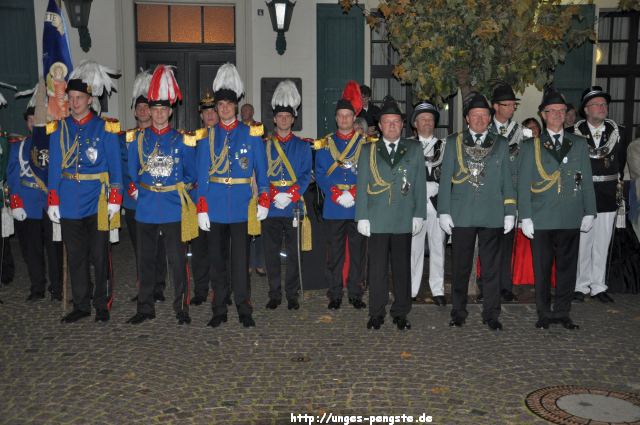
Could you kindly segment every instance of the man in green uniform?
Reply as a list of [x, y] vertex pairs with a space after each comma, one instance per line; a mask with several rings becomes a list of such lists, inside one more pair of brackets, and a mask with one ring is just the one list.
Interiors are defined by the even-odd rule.
[[379, 126], [382, 132], [382, 140], [364, 145], [358, 163], [358, 169], [355, 219], [358, 223], [358, 232], [369, 238], [368, 246], [369, 282], [369, 321], [366, 328], [379, 329], [384, 322], [385, 308], [388, 301], [388, 258], [390, 257], [394, 283], [394, 301], [389, 312], [399, 330], [410, 329], [411, 325], [407, 318], [411, 305], [411, 268], [410, 264], [412, 235], [420, 232], [426, 215], [426, 174], [421, 144], [417, 141], [401, 138], [403, 123], [402, 113], [392, 98], [384, 104], [380, 114]]
[[[560, 323], [567, 329], [578, 329], [569, 316], [576, 279], [580, 232], [587, 232], [591, 229], [596, 213], [596, 202], [587, 142], [584, 138], [564, 131], [563, 126], [567, 109], [567, 105], [562, 95], [552, 89], [545, 93], [539, 109], [546, 126], [540, 138], [527, 139], [523, 144], [520, 154], [520, 170], [518, 180], [518, 198], [519, 212], [522, 219], [522, 231], [531, 241], [531, 246], [535, 279], [536, 304], [538, 316], [536, 328], [548, 329], [550, 323]], [[554, 306], [551, 310], [551, 272], [554, 259], [556, 266], [556, 288]]]
[[453, 271], [452, 294], [452, 306], [450, 326], [462, 327], [468, 314], [466, 307], [467, 302], [468, 282], [473, 263], [475, 242], [477, 236], [483, 277], [483, 305], [482, 318], [491, 330], [501, 330], [502, 326], [498, 319], [500, 312], [500, 287], [499, 283], [500, 251], [503, 236], [514, 228], [516, 203], [509, 163], [508, 142], [504, 137], [487, 131], [491, 118], [491, 108], [486, 98], [479, 94], [474, 94], [464, 107], [468, 130], [447, 137], [437, 204], [440, 224], [444, 231], [452, 236], [452, 267]]

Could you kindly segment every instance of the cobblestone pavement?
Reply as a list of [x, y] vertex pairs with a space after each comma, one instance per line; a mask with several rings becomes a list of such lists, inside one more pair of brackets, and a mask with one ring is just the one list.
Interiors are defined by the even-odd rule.
[[466, 327], [448, 328], [449, 310], [426, 304], [415, 305], [410, 316], [414, 329], [401, 333], [388, 320], [380, 331], [366, 330], [367, 313], [344, 304], [340, 310], [328, 312], [323, 291], [307, 291], [300, 310], [292, 312], [281, 306], [275, 311], [266, 311], [267, 285], [265, 278], [253, 279], [256, 328], [243, 329], [230, 309], [229, 322], [216, 329], [205, 326], [211, 315], [209, 306], [191, 307], [192, 325], [178, 327], [169, 302], [157, 305], [157, 319], [135, 326], [124, 323], [135, 311], [135, 305], [127, 300], [135, 294], [133, 257], [128, 240], [114, 248], [114, 262], [118, 276], [116, 299], [109, 324], [98, 324], [88, 318], [74, 324], [60, 324], [61, 305], [47, 300], [30, 304], [24, 301], [29, 292], [26, 272], [14, 240], [17, 266], [16, 281], [0, 290], [0, 393], [0, 424], [121, 424], [180, 423], [213, 424], [292, 424], [291, 414], [324, 415], [414, 415], [416, 423], [422, 413], [432, 416], [436, 424], [546, 424], [526, 410], [523, 400], [527, 394], [542, 387], [557, 385], [595, 386], [612, 390], [640, 392], [640, 297], [631, 295], [617, 295], [615, 304], [586, 303], [574, 306], [573, 319], [582, 329], [570, 332], [556, 325], [547, 331], [534, 329], [535, 309], [531, 304], [503, 305], [504, 332], [494, 333], [481, 324], [479, 305], [471, 305]]

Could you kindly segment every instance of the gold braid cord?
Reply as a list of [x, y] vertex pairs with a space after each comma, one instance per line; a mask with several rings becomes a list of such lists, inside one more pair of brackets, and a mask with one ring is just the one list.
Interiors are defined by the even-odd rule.
[[461, 184], [468, 180], [470, 176], [468, 169], [464, 165], [462, 142], [463, 134], [459, 133], [456, 140], [456, 148], [458, 165], [459, 169], [455, 176], [452, 177], [451, 182], [454, 184]]
[[282, 159], [279, 154], [277, 160], [273, 160], [271, 153], [271, 146], [277, 142], [271, 138], [267, 140], [266, 152], [267, 150], [268, 170], [268, 177], [275, 177], [281, 173], [282, 163]]
[[326, 173], [327, 176], [331, 175], [335, 169], [343, 163], [347, 162], [351, 162], [353, 164], [357, 164], [362, 146], [362, 143], [359, 143], [353, 155], [349, 157], [347, 157], [348, 154], [352, 149], [354, 145], [357, 141], [360, 135], [356, 132], [345, 148], [344, 152], [339, 152], [339, 151], [331, 134], [327, 136], [327, 143], [329, 147], [329, 150], [334, 162], [331, 166]]
[[[148, 161], [144, 159], [143, 147], [144, 131], [141, 131], [139, 134], [137, 144], [138, 142], [138, 156], [140, 165], [140, 169], [137, 175], [141, 175], [149, 170]], [[147, 157], [147, 158], [156, 156], [158, 151], [158, 144], [156, 143], [153, 150]]]
[[75, 156], [75, 161], [71, 159], [75, 152], [78, 148], [79, 143], [78, 136], [76, 136], [72, 145], [66, 150], [66, 146], [69, 139], [69, 131], [65, 121], [63, 119], [61, 122], [60, 143], [62, 158], [61, 169], [63, 170], [69, 168], [73, 165], [77, 165], [78, 161], [78, 155]]
[[372, 195], [378, 195], [383, 193], [387, 191], [389, 192], [389, 204], [391, 204], [391, 198], [392, 192], [391, 190], [392, 184], [387, 182], [380, 176], [379, 171], [377, 165], [377, 157], [376, 150], [373, 145], [370, 150], [369, 166], [374, 182], [374, 186], [378, 186], [382, 188], [378, 190], [373, 190], [368, 182], [367, 187], [367, 194]]
[[530, 189], [532, 193], [541, 193], [550, 189], [553, 185], [557, 183], [557, 192], [560, 193], [561, 187], [560, 171], [556, 170], [550, 175], [543, 169], [541, 158], [541, 145], [540, 138], [537, 136], [534, 140], [534, 152], [536, 167], [539, 174], [544, 181], [533, 183]]
[[229, 150], [226, 137], [223, 148], [219, 156], [216, 157], [214, 149], [214, 130], [212, 127], [209, 132], [209, 141], [210, 155], [211, 167], [209, 171], [209, 175], [211, 176], [217, 173], [221, 174], [225, 173], [229, 170], [228, 151]]

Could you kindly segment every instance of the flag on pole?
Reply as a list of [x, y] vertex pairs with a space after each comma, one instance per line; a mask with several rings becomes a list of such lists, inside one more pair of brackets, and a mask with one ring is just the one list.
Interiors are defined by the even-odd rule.
[[55, 64], [61, 64], [57, 72], [64, 72], [64, 79], [67, 80], [73, 68], [67, 34], [67, 26], [63, 15], [55, 0], [49, 0], [48, 6], [45, 16], [43, 36], [43, 74], [46, 78]]

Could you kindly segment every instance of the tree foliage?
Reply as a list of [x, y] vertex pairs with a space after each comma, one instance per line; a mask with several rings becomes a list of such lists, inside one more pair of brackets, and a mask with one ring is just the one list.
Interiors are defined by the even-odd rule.
[[[473, 90], [488, 94], [497, 81], [507, 82], [517, 91], [522, 91], [528, 85], [532, 84], [541, 89], [552, 80], [556, 65], [563, 61], [567, 52], [595, 36], [593, 28], [581, 29], [572, 28], [572, 19], [582, 20], [578, 5], [561, 5], [561, 0], [381, 0], [376, 16], [364, 10], [368, 24], [374, 27], [384, 24], [391, 44], [398, 51], [400, 59], [393, 72], [399, 80], [411, 84], [418, 98], [431, 100], [441, 103], [460, 89], [464, 97]], [[358, 4], [357, 0], [339, 0], [345, 11]]]

